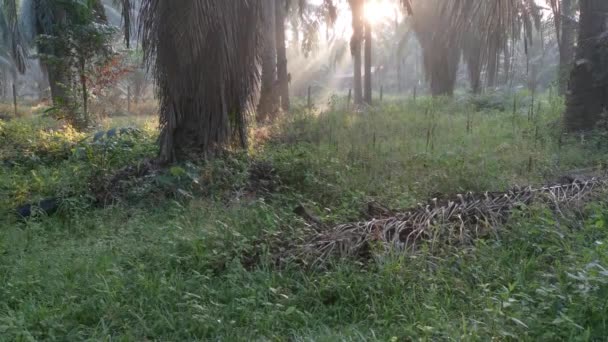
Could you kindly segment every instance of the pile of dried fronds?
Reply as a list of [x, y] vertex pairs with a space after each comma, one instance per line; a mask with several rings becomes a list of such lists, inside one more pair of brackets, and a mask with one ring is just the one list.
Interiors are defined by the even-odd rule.
[[305, 243], [288, 252], [283, 258], [295, 258], [308, 264], [322, 264], [333, 258], [362, 258], [366, 259], [392, 251], [403, 252], [414, 251], [422, 243], [432, 246], [439, 244], [461, 245], [469, 243], [473, 240], [493, 233], [504, 223], [514, 209], [523, 208], [534, 203], [545, 203], [559, 215], [563, 215], [562, 209], [572, 209], [595, 195], [601, 194], [608, 184], [608, 178], [593, 178], [585, 181], [577, 180], [570, 183], [536, 188], [515, 188], [509, 191], [479, 194], [469, 193], [446, 200], [433, 199], [428, 204], [419, 204], [418, 207], [396, 213], [386, 209], [376, 210], [367, 221], [344, 224], [317, 233]]

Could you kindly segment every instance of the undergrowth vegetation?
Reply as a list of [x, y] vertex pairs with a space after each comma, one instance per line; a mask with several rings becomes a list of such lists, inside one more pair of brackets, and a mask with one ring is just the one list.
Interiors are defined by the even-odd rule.
[[[85, 134], [37, 114], [0, 122], [0, 340], [290, 340], [299, 341], [370, 340], [387, 341], [459, 339], [472, 340], [599, 340], [608, 334], [608, 261], [607, 204], [600, 200], [559, 216], [544, 206], [521, 208], [493, 238], [477, 240], [471, 246], [442, 248], [431, 252], [422, 248], [413, 255], [390, 255], [366, 264], [351, 260], [337, 260], [329, 267], [320, 269], [274, 264], [269, 253], [270, 238], [281, 231], [281, 238], [301, 239], [309, 225], [292, 210], [302, 203], [328, 225], [360, 220], [365, 203], [373, 199], [392, 208], [406, 208], [433, 197], [468, 191], [504, 190], [513, 185], [548, 184], [574, 169], [603, 166], [608, 150], [600, 136], [562, 136], [559, 120], [563, 107], [559, 99], [547, 96], [537, 101], [521, 94], [498, 105], [492, 100], [481, 99], [456, 101], [421, 98], [404, 102], [390, 101], [366, 111], [346, 113], [341, 99], [334, 99], [323, 112], [300, 109], [272, 127], [259, 128], [252, 132], [253, 147], [247, 152], [232, 151], [219, 158], [160, 168], [152, 161], [157, 153], [155, 122], [145, 118], [118, 118], [105, 120], [98, 129]], [[29, 219], [17, 218], [15, 207], [50, 197], [62, 199], [58, 214], [49, 216], [39, 211]]]

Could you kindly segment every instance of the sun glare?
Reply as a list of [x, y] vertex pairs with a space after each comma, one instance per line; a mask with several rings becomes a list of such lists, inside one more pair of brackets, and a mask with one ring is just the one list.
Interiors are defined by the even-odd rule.
[[390, 2], [386, 0], [376, 0], [374, 1], [366, 2], [364, 10], [364, 15], [366, 20], [372, 24], [376, 24], [385, 20], [389, 19], [394, 18], [395, 13], [396, 9], [395, 4]]

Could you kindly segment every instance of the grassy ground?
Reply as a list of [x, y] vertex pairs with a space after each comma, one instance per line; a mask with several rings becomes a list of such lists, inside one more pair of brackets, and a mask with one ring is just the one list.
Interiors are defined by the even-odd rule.
[[[525, 96], [496, 103], [485, 101], [446, 101], [422, 99], [401, 103], [393, 101], [366, 113], [347, 114], [340, 110], [343, 105], [336, 100], [323, 115], [297, 111], [273, 128], [254, 132], [254, 145], [248, 153], [234, 153], [216, 161], [181, 164], [145, 180], [125, 182], [122, 199], [102, 208], [93, 203], [100, 183], [118, 170], [156, 155], [154, 119], [104, 121], [100, 130], [136, 125], [141, 132], [94, 142], [91, 137], [35, 115], [0, 124], [0, 341], [50, 340], [213, 340], [376, 341], [438, 340], [600, 340], [608, 334], [608, 243], [606, 203], [595, 202], [563, 218], [540, 206], [517, 213], [496, 238], [477, 241], [467, 249], [447, 247], [432, 254], [422, 250], [416, 255], [387, 257], [369, 265], [341, 260], [327, 270], [310, 270], [293, 265], [278, 269], [263, 260], [254, 266], [242, 264], [240, 255], [249, 253], [267, 232], [286, 231], [296, 237], [306, 224], [291, 211], [299, 203], [305, 203], [328, 224], [360, 219], [360, 207], [371, 198], [395, 208], [406, 207], [436, 194], [503, 189], [514, 184], [541, 184], [573, 168], [601, 166], [607, 154], [600, 137], [560, 137], [558, 121], [561, 105], [559, 99], [547, 98], [534, 104]], [[66, 197], [58, 214], [48, 217], [40, 215], [23, 223], [9, 213], [18, 205], [50, 196]], [[254, 160], [271, 162], [279, 180], [270, 194], [251, 189], [248, 171]]]

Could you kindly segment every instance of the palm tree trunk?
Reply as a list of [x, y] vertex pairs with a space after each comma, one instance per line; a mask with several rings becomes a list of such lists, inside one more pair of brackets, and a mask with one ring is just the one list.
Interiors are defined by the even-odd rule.
[[14, 111], [14, 116], [17, 117], [18, 117], [18, 110], [17, 97], [18, 97], [16, 85], [16, 79], [15, 79], [12, 84], [13, 103]]
[[498, 70], [498, 62], [497, 55], [493, 55], [495, 56], [490, 56], [488, 61], [487, 68], [487, 75], [486, 79], [487, 83], [487, 87], [491, 90], [496, 87], [496, 82]]
[[80, 70], [80, 79], [82, 95], [83, 105], [83, 113], [84, 125], [85, 127], [89, 125], [88, 104], [88, 92], [86, 78], [86, 60], [81, 58], [79, 65]]
[[54, 107], [66, 106], [69, 101], [67, 94], [66, 89], [68, 82], [65, 71], [64, 71], [62, 66], [58, 65], [49, 65], [46, 67], [51, 94], [51, 99]]
[[561, 5], [562, 14], [561, 25], [560, 60], [559, 83], [559, 94], [564, 95], [567, 90], [572, 63], [574, 59], [575, 35], [576, 30], [574, 17], [575, 15], [575, 7], [572, 2], [572, 0], [562, 0]]
[[440, 48], [424, 51], [425, 66], [425, 70], [430, 83], [431, 92], [432, 96], [453, 96], [455, 87], [458, 68], [460, 58], [457, 49], [447, 47], [447, 48]]
[[482, 89], [482, 82], [481, 78], [482, 68], [482, 59], [481, 61], [482, 53], [482, 42], [480, 38], [472, 33], [464, 40], [463, 53], [463, 57], [467, 65], [467, 70], [472, 94], [480, 94]]
[[[53, 63], [49, 63], [46, 67], [51, 93], [51, 98], [52, 102], [55, 107], [68, 107], [69, 101], [66, 90], [69, 82], [64, 61], [58, 60]], [[57, 25], [66, 23], [67, 18], [67, 14], [64, 8], [55, 5], [53, 16], [54, 16], [54, 21]], [[43, 54], [48, 52], [43, 50]]]
[[353, 57], [354, 71], [354, 83], [353, 87], [354, 91], [354, 100], [355, 104], [360, 104], [363, 102], [362, 79], [362, 71], [361, 73], [362, 63], [361, 44], [363, 36], [363, 23], [362, 19], [363, 13], [363, 0], [349, 0], [352, 13], [352, 19], [353, 35], [351, 39], [351, 53]]
[[504, 49], [504, 57], [503, 55], [504, 60], [503, 62], [504, 68], [503, 72], [504, 72], [502, 81], [501, 81], [503, 85], [508, 83], [510, 78], [512, 63], [511, 59], [512, 57], [511, 51], [508, 43], [506, 43]]
[[366, 21], [365, 28], [365, 68], [364, 91], [364, 100], [366, 104], [371, 105], [372, 103], [372, 27], [369, 21]]
[[452, 96], [455, 88], [458, 69], [460, 60], [461, 50], [457, 45], [458, 37], [455, 31], [447, 31], [447, 35], [441, 30], [441, 26], [450, 19], [440, 9], [441, 0], [430, 1], [430, 0], [421, 1], [415, 2], [414, 15], [412, 18], [412, 26], [420, 44], [423, 56], [423, 65], [426, 79], [430, 84], [430, 89], [432, 96]]
[[1, 68], [0, 69], [0, 99], [4, 99], [6, 95], [6, 75], [5, 71]]
[[193, 158], [212, 157], [228, 147], [247, 147], [247, 118], [258, 103], [260, 72], [259, 65], [262, 49], [263, 31], [262, 0], [235, 1], [217, 0], [196, 1], [188, 0], [143, 0], [142, 5], [140, 27], [142, 47], [146, 61], [152, 68], [157, 87], [160, 109], [159, 160], [164, 163]]
[[489, 48], [487, 51], [487, 65], [486, 76], [487, 88], [492, 89], [496, 87], [496, 83], [498, 74], [499, 62], [499, 58], [502, 48], [499, 37], [495, 33], [490, 40], [489, 44]]
[[289, 86], [289, 80], [287, 64], [288, 63], [287, 56], [285, 29], [285, 14], [286, 10], [284, 1], [278, 0], [275, 5], [276, 13], [276, 35], [277, 57], [277, 66], [279, 89], [279, 93], [281, 102], [281, 106], [284, 111], [288, 111], [290, 109]]
[[277, 90], [277, 57], [275, 7], [275, 0], [265, 0], [263, 3], [263, 33], [262, 72], [262, 80], [260, 101], [258, 106], [257, 121], [260, 122], [273, 118], [277, 111], [279, 106], [279, 98]]
[[481, 62], [473, 57], [469, 57], [471, 58], [467, 58], [467, 67], [469, 78], [471, 90], [472, 94], [480, 94], [482, 89], [481, 84], [482, 86], [481, 79]]
[[580, 6], [579, 43], [576, 52], [576, 61], [571, 73], [570, 91], [567, 97], [567, 107], [565, 115], [565, 126], [570, 131], [580, 131], [594, 129], [603, 112], [608, 109], [608, 66], [605, 62], [607, 58], [605, 46], [600, 42], [600, 38], [607, 30], [606, 20], [608, 11], [608, 0], [580, 0]]

